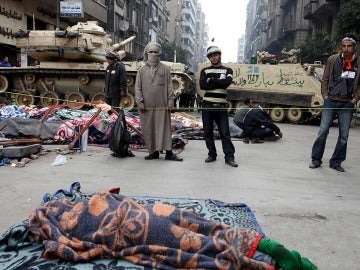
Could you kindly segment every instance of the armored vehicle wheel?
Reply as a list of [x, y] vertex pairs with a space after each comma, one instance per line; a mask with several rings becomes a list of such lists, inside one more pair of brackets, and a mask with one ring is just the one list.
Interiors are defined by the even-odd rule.
[[228, 113], [232, 113], [234, 109], [233, 102], [229, 100], [228, 99], [227, 104], [228, 108], [227, 109]]
[[26, 84], [30, 84], [35, 82], [36, 78], [35, 74], [31, 73], [26, 73], [24, 76], [24, 81]]
[[289, 108], [287, 112], [287, 118], [290, 123], [299, 123], [303, 116], [303, 113], [301, 109], [299, 108]]
[[28, 91], [22, 91], [18, 93], [16, 93], [15, 101], [16, 105], [20, 106], [22, 105], [29, 106], [34, 105], [35, 101], [35, 99], [33, 95]]
[[78, 80], [80, 83], [80, 84], [85, 85], [87, 85], [89, 83], [90, 79], [91, 78], [87, 75], [79, 75]]
[[135, 101], [134, 97], [130, 94], [128, 92], [127, 96], [121, 98], [121, 101], [119, 107], [123, 109], [124, 110], [129, 111], [133, 109], [135, 105]]
[[128, 74], [127, 79], [127, 85], [130, 86], [134, 85], [135, 81], [135, 77], [133, 76], [129, 76]]
[[90, 101], [104, 101], [105, 99], [105, 94], [101, 93], [97, 94], [95, 94], [90, 96], [89, 99], [90, 97]]
[[8, 88], [9, 84], [8, 85], [8, 81], [6, 77], [2, 75], [0, 75], [0, 93], [1, 93], [5, 92]]
[[48, 91], [41, 93], [40, 98], [40, 104], [44, 107], [48, 107], [56, 105], [60, 104], [59, 103], [59, 97], [55, 92], [51, 91]]
[[285, 117], [285, 112], [283, 108], [277, 107], [275, 107], [271, 109], [270, 113], [270, 117], [274, 122], [278, 122], [279, 123], [284, 121]]
[[183, 79], [180, 76], [176, 75], [172, 75], [172, 81], [174, 92], [175, 97], [177, 97], [181, 94], [184, 89], [184, 85], [185, 83]]
[[[65, 95], [66, 103], [83, 103], [85, 102], [85, 98], [83, 94], [79, 92], [75, 91], [73, 92], [71, 92]], [[76, 105], [70, 107], [73, 109], [80, 109], [82, 108], [84, 104], [79, 104], [81, 105]]]

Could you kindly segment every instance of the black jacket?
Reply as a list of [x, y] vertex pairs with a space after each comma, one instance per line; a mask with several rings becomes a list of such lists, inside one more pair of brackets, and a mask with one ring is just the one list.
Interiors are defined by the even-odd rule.
[[249, 110], [244, 119], [244, 130], [247, 134], [252, 135], [255, 131], [255, 134], [257, 129], [259, 129], [263, 127], [267, 127], [271, 129], [276, 133], [279, 133], [280, 130], [279, 127], [274, 124], [267, 113], [262, 110], [263, 109], [257, 108], [251, 108], [253, 109]]
[[127, 86], [126, 71], [124, 66], [121, 62], [117, 61], [114, 65], [108, 65], [105, 72], [105, 96], [109, 98], [121, 98], [121, 92], [127, 93]]

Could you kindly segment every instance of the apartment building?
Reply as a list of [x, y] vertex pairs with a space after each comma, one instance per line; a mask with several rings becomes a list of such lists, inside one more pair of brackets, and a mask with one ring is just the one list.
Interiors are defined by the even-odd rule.
[[245, 35], [243, 35], [238, 39], [238, 43], [237, 58], [237, 63], [245, 63]]
[[281, 50], [285, 47], [292, 48], [300, 45], [317, 30], [324, 30], [334, 37], [336, 33], [336, 18], [340, 5], [340, 0], [256, 0], [248, 2], [247, 11], [246, 36], [245, 55], [245, 61], [249, 61], [252, 56], [256, 55], [256, 51], [267, 51], [272, 54], [274, 54], [281, 58]]

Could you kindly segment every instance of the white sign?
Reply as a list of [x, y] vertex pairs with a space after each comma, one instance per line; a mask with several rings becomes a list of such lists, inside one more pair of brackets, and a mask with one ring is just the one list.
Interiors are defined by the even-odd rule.
[[60, 16], [63, 17], [83, 17], [83, 7], [82, 2], [74, 2], [60, 1]]

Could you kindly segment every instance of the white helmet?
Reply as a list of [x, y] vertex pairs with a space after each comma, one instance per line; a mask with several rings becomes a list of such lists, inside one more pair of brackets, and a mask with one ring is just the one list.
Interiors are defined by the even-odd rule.
[[215, 53], [220, 53], [221, 55], [221, 51], [220, 48], [214, 45], [207, 48], [207, 57], [212, 54]]

